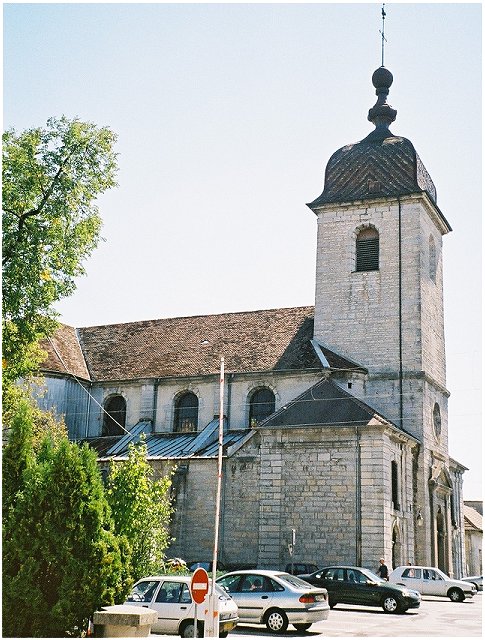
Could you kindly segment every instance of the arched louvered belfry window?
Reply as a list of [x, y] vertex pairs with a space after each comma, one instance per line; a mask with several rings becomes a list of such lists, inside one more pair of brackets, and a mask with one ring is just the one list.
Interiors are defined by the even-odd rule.
[[356, 271], [358, 272], [379, 270], [379, 235], [376, 229], [371, 227], [360, 230], [357, 236], [356, 243]]
[[117, 395], [107, 399], [104, 405], [102, 435], [104, 436], [121, 435], [125, 433], [126, 413], [126, 402], [123, 396]]
[[199, 402], [197, 396], [191, 392], [186, 392], [178, 397], [175, 402], [174, 425], [174, 432], [186, 432], [197, 431], [198, 425], [198, 408]]
[[254, 427], [270, 415], [275, 412], [275, 395], [269, 388], [260, 388], [251, 395], [249, 402], [249, 426]]

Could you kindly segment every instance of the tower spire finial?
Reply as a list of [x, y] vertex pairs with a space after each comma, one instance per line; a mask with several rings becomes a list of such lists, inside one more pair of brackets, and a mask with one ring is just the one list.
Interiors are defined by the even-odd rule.
[[382, 19], [382, 30], [379, 31], [381, 35], [381, 66], [385, 67], [384, 66], [384, 50], [385, 46], [384, 43], [388, 41], [385, 37], [385, 20], [386, 14], [385, 9], [384, 10], [385, 5], [383, 2], [381, 11]]

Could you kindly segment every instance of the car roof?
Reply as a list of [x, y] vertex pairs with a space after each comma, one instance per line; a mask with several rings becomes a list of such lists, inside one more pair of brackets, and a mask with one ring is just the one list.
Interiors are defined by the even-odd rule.
[[395, 568], [394, 571], [398, 570], [399, 569], [409, 569], [411, 568], [428, 569], [443, 571], [437, 567], [428, 566], [424, 565], [403, 565]]
[[147, 576], [137, 580], [135, 584], [144, 581], [164, 580], [169, 579], [177, 581], [190, 582], [193, 576], [175, 575], [155, 575], [153, 576]]
[[237, 570], [225, 573], [225, 575], [234, 574], [258, 574], [266, 576], [272, 576], [284, 574], [287, 574], [287, 572], [283, 570], [279, 570], [257, 569], [247, 569], [243, 570]]
[[318, 570], [321, 571], [328, 569], [342, 569], [361, 570], [366, 570], [370, 571], [367, 568], [358, 566], [342, 565], [329, 565], [322, 568]]

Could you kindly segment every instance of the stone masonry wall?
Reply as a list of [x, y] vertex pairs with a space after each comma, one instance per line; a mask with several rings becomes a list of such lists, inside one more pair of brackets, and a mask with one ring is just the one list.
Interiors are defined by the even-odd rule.
[[[370, 373], [397, 372], [399, 368], [399, 210], [397, 202], [390, 201], [324, 208], [319, 212], [318, 225], [316, 288], [315, 335], [332, 349], [369, 368]], [[443, 322], [442, 303], [438, 304], [441, 294], [441, 236], [429, 217], [424, 201], [418, 197], [402, 201], [401, 210], [402, 305], [403, 367], [406, 372], [420, 372], [425, 365], [441, 381], [444, 355], [435, 362], [435, 357], [443, 346], [442, 330]], [[355, 272], [355, 241], [358, 230], [373, 225], [379, 233], [380, 262], [378, 271]], [[432, 296], [420, 286], [423, 279], [429, 280], [429, 237], [432, 232], [435, 238], [438, 264], [436, 291]], [[431, 355], [423, 363], [423, 353]], [[423, 346], [423, 330], [426, 342]], [[426, 262], [423, 256], [426, 251]]]

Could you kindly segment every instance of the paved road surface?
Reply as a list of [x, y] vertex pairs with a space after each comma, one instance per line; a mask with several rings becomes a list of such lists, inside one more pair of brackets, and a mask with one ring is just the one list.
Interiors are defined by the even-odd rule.
[[[449, 599], [428, 597], [424, 598], [419, 609], [407, 612], [403, 615], [386, 614], [379, 608], [344, 605], [339, 605], [331, 611], [327, 621], [313, 625], [308, 632], [297, 632], [291, 625], [285, 633], [278, 636], [268, 632], [264, 626], [241, 624], [228, 636], [228, 640], [254, 640], [258, 638], [269, 640], [299, 638], [310, 640], [326, 637], [432, 637], [451, 638], [458, 637], [467, 638], [482, 637], [482, 592], [471, 599], [461, 603], [452, 603]], [[157, 636], [167, 640], [176, 636]]]

